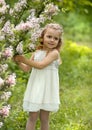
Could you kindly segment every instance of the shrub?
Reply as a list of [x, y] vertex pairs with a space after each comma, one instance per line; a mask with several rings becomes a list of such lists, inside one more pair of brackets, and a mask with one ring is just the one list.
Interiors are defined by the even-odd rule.
[[60, 67], [60, 83], [64, 85], [65, 86], [70, 86], [68, 87], [75, 86], [73, 87], [80, 85], [88, 85], [92, 84], [92, 81], [90, 80], [92, 75], [92, 64], [91, 66], [92, 62], [92, 49], [89, 48], [85, 46], [81, 46], [76, 44], [77, 43], [73, 43], [70, 41], [66, 41], [62, 51], [61, 52], [61, 57], [63, 62], [61, 66]]

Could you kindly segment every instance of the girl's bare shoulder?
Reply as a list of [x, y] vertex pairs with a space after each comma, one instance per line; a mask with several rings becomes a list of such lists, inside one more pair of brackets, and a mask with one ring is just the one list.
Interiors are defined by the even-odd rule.
[[59, 53], [58, 50], [54, 49], [55, 50], [52, 50], [49, 54], [53, 56], [53, 57], [57, 57], [58, 58], [59, 57]]

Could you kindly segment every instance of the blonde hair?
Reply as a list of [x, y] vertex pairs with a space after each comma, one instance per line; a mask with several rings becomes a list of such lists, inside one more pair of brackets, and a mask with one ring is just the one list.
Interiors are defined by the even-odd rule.
[[[63, 31], [63, 29], [59, 24], [55, 23], [49, 23], [51, 24], [47, 24], [43, 29], [41, 34], [40, 39], [43, 39], [45, 33], [48, 28], [51, 28], [57, 30], [60, 34], [60, 36], [58, 44], [56, 48], [58, 51], [59, 51], [62, 44], [62, 38], [61, 38]], [[43, 41], [40, 41], [40, 44], [42, 45], [38, 46], [38, 49], [42, 49], [43, 45]]]

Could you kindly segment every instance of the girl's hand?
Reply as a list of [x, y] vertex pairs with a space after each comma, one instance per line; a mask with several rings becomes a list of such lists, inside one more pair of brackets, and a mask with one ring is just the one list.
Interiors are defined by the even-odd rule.
[[17, 55], [13, 57], [13, 60], [18, 63], [23, 61], [25, 59], [24, 56], [20, 55]]

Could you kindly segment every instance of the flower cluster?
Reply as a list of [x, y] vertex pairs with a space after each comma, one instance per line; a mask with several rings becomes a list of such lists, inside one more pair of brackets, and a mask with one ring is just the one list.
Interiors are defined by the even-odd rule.
[[0, 73], [1, 73], [5, 72], [8, 68], [8, 64], [0, 64]]
[[0, 111], [0, 116], [5, 117], [9, 116], [9, 111], [11, 107], [10, 106], [10, 105], [6, 106], [3, 106], [2, 110], [1, 108]]
[[1, 57], [2, 59], [2, 57], [6, 59], [13, 56], [13, 50], [12, 46], [8, 46], [10, 47], [4, 48], [6, 49], [2, 52]]
[[46, 6], [44, 11], [47, 16], [49, 16], [50, 19], [52, 17], [50, 16], [56, 15], [58, 15], [56, 14], [60, 11], [58, 7], [59, 6], [57, 6], [52, 3], [51, 3], [47, 5]]
[[2, 100], [8, 100], [11, 96], [12, 95], [11, 91], [7, 91], [9, 92], [3, 92], [3, 93], [0, 98]]
[[[6, 4], [5, 0], [0, 0], [0, 103], [3, 105], [0, 105], [0, 128], [4, 125], [3, 123], [3, 119], [8, 116], [9, 116], [9, 112], [11, 107], [8, 104], [8, 100], [12, 94], [10, 90], [8, 89], [16, 85], [16, 75], [15, 73], [10, 71], [8, 63], [15, 54], [22, 54], [30, 52], [35, 50], [35, 47], [38, 43], [39, 45], [39, 38], [41, 34], [43, 28], [41, 27], [48, 21], [49, 23], [52, 17], [52, 16], [57, 14], [59, 10], [57, 6], [52, 3], [46, 5], [46, 7], [41, 11], [39, 15], [36, 14], [36, 9], [33, 8], [28, 5], [27, 0], [20, 0], [16, 3], [15, 4], [13, 8]], [[24, 10], [28, 10], [29, 15], [26, 16], [25, 20], [24, 20], [20, 17]], [[6, 107], [5, 105], [6, 103]]]
[[16, 17], [18, 12], [22, 12], [21, 11], [25, 6], [26, 8], [27, 2], [26, 0], [19, 0], [19, 2], [15, 3], [15, 4], [14, 8], [10, 8], [9, 13], [11, 16]]
[[11, 74], [6, 77], [6, 79], [2, 79], [4, 78], [0, 77], [0, 90], [5, 89], [3, 88], [11, 87], [16, 85], [16, 74], [14, 73]]
[[[10, 105], [6, 105], [8, 106], [3, 106], [1, 110], [0, 108], [0, 114], [1, 118], [5, 118], [9, 116], [9, 114], [11, 107]], [[0, 129], [3, 125], [3, 122], [0, 122]]]
[[9, 5], [6, 5], [6, 2], [4, 0], [0, 0], [0, 14], [2, 14], [2, 15], [6, 13], [8, 8], [9, 8]]
[[9, 75], [6, 80], [5, 83], [9, 86], [15, 86], [16, 82], [16, 74], [14, 73], [10, 75]]

